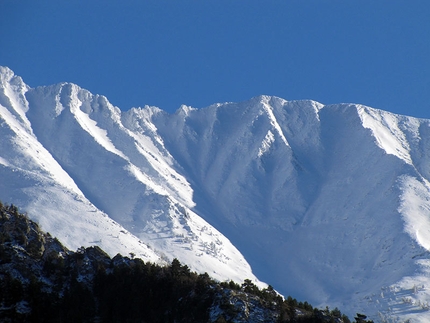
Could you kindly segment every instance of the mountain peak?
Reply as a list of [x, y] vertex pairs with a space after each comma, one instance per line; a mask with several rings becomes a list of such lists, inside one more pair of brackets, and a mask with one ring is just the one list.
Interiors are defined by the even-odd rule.
[[181, 115], [186, 116], [188, 115], [190, 111], [196, 110], [197, 109], [190, 106], [185, 105], [181, 105], [181, 106], [176, 112], [176, 113]]
[[5, 80], [9, 80], [15, 75], [13, 71], [9, 68], [4, 66], [0, 66], [0, 78], [2, 81]]
[[260, 96], [241, 103], [220, 103], [201, 109], [183, 106], [173, 115], [154, 107], [139, 108], [123, 112], [109, 103], [105, 97], [93, 94], [74, 85], [59, 85], [31, 89], [24, 84], [13, 83], [10, 69], [3, 69], [2, 75], [9, 75], [0, 99], [0, 199], [19, 205], [36, 219], [44, 229], [59, 237], [70, 249], [97, 244], [111, 255], [132, 253], [149, 261], [164, 262], [177, 258], [194, 270], [208, 273], [220, 280], [241, 280], [246, 277], [257, 283], [264, 280], [285, 295], [291, 294], [318, 305], [345, 308], [348, 314], [364, 311], [373, 319], [382, 314], [388, 321], [396, 312], [403, 320], [417, 318], [428, 321], [430, 314], [421, 308], [430, 298], [429, 288], [413, 287], [430, 285], [426, 267], [429, 263], [430, 201], [430, 129], [428, 120], [406, 117], [354, 104], [324, 105], [311, 100], [290, 101], [270, 96]]

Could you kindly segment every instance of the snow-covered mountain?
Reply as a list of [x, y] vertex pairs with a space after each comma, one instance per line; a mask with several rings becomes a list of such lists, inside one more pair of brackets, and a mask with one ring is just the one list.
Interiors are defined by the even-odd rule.
[[48, 231], [72, 249], [97, 244], [112, 255], [132, 253], [146, 260], [164, 262], [176, 257], [196, 271], [204, 271], [221, 280], [258, 279], [272, 285], [280, 292], [318, 306], [338, 307], [349, 316], [361, 311], [376, 321], [390, 320], [424, 322], [430, 321], [430, 120], [401, 116], [359, 105], [343, 104], [326, 106], [313, 101], [286, 101], [277, 97], [259, 96], [247, 102], [216, 104], [201, 110], [183, 106], [173, 115], [154, 107], [146, 107], [123, 111], [111, 105], [105, 97], [93, 94], [73, 84], [65, 83], [46, 87], [30, 88], [8, 68], [0, 68], [0, 200], [17, 205]]

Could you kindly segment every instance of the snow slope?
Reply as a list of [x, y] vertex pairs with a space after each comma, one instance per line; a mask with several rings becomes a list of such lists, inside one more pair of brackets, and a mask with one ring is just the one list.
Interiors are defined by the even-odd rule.
[[[245, 276], [257, 281], [249, 265], [237, 249], [219, 232], [190, 209], [194, 204], [192, 200], [193, 191], [187, 181], [172, 166], [175, 162], [164, 148], [161, 138], [148, 136], [149, 129], [124, 115], [124, 122], [134, 129], [130, 130], [123, 125], [121, 112], [101, 96], [93, 95], [73, 84], [61, 84], [50, 87], [29, 88], [7, 68], [1, 68], [0, 139], [0, 193], [1, 201], [18, 205], [40, 223], [43, 229], [58, 237], [68, 247], [74, 249], [95, 244], [99, 245], [112, 256], [119, 252], [124, 255], [133, 254], [150, 261], [161, 262], [170, 261], [175, 257], [188, 264], [191, 268], [200, 272], [206, 272], [221, 280], [232, 279], [241, 282]], [[13, 89], [15, 83], [20, 84], [21, 92]], [[13, 99], [21, 94], [21, 101]]]
[[21, 206], [43, 226], [71, 248], [97, 243], [111, 254], [132, 252], [151, 261], [164, 261], [177, 257], [195, 270], [207, 272], [219, 279], [259, 279], [273, 285], [278, 291], [318, 306], [338, 307], [349, 316], [361, 311], [376, 321], [430, 322], [430, 253], [430, 121], [398, 115], [354, 104], [325, 105], [312, 101], [286, 101], [277, 97], [260, 96], [246, 102], [216, 104], [201, 110], [183, 106], [173, 115], [154, 107], [135, 108], [124, 112], [113, 106], [103, 97], [67, 83], [31, 89], [8, 68], [0, 68], [0, 200]]

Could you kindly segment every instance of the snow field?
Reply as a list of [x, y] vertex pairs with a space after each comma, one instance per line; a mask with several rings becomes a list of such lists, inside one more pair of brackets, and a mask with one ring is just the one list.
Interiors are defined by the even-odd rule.
[[111, 255], [131, 253], [148, 261], [169, 262], [175, 257], [195, 270], [208, 273], [217, 279], [241, 281], [248, 277], [258, 284], [264, 280], [286, 296], [290, 295], [315, 306], [336, 306], [351, 317], [359, 311], [380, 322], [430, 322], [429, 266], [430, 230], [430, 121], [401, 116], [359, 105], [345, 104], [325, 106], [314, 101], [287, 101], [276, 97], [260, 96], [246, 102], [216, 104], [204, 109], [183, 106], [172, 116], [155, 107], [136, 108], [123, 113], [106, 99], [68, 83], [31, 89], [8, 69], [0, 67], [0, 200], [16, 204], [39, 222], [43, 229], [56, 236], [71, 249], [97, 244]]

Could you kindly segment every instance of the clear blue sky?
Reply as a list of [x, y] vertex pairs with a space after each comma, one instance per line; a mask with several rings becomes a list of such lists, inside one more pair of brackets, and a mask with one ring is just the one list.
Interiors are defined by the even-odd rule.
[[275, 95], [288, 100], [313, 99], [325, 104], [345, 102], [359, 103], [401, 114], [430, 118], [430, 0], [346, 0], [330, 1], [284, 0], [280, 1], [262, 0], [194, 0], [149, 1], [71, 0], [67, 1], [25, 0], [0, 0], [0, 65], [8, 66], [24, 79], [30, 86], [47, 85], [66, 81], [75, 83], [93, 92], [107, 96], [110, 101], [125, 111], [133, 106], [154, 105], [173, 113], [182, 103], [199, 108], [218, 102], [246, 100], [261, 94]]

